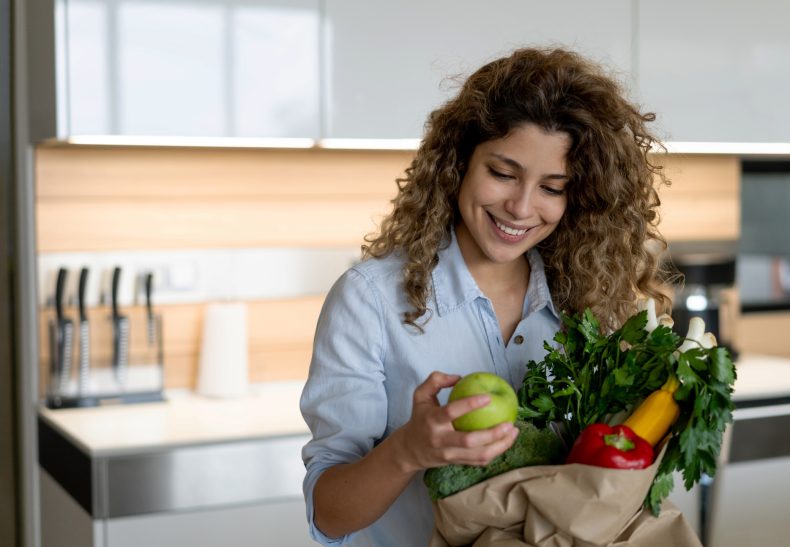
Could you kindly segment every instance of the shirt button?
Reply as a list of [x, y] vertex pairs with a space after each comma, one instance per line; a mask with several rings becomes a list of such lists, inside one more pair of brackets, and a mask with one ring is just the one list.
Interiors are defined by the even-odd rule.
[[514, 338], [514, 342], [519, 345], [523, 343], [524, 341], [524, 340], [523, 336], [519, 335], [518, 335]]

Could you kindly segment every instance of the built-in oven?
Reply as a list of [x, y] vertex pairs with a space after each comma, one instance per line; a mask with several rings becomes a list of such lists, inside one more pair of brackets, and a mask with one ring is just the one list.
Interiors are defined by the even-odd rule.
[[742, 162], [741, 197], [741, 225], [736, 276], [742, 309], [744, 313], [790, 310], [790, 221], [790, 159], [780, 161], [752, 160]]

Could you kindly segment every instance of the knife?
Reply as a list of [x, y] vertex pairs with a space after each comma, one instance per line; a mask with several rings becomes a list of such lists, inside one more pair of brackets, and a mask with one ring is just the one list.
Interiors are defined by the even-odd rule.
[[145, 275], [145, 294], [146, 300], [147, 322], [147, 326], [148, 342], [149, 346], [154, 346], [156, 339], [156, 330], [155, 319], [152, 306], [152, 296], [153, 274], [150, 272]]
[[72, 357], [73, 331], [73, 322], [64, 315], [63, 304], [65, 293], [65, 284], [68, 271], [64, 268], [60, 268], [57, 276], [55, 297], [56, 319], [55, 336], [57, 341], [56, 346], [56, 353], [53, 388], [53, 396], [60, 397], [63, 393], [70, 377]]
[[113, 359], [112, 364], [116, 381], [122, 385], [125, 383], [128, 358], [129, 322], [127, 317], [121, 314], [119, 310], [118, 293], [121, 271], [121, 267], [115, 267], [112, 278], [111, 304], [112, 308], [113, 340]]
[[78, 293], [79, 325], [79, 358], [78, 381], [78, 391], [79, 395], [85, 395], [88, 389], [88, 385], [90, 369], [90, 336], [89, 325], [85, 308], [85, 293], [88, 275], [88, 268], [83, 267], [80, 273]]

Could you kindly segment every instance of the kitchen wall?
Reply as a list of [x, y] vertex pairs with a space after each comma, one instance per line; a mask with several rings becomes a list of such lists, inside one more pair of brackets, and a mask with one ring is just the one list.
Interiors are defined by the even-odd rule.
[[[104, 264], [136, 252], [137, 265], [144, 265], [146, 256], [161, 269], [168, 266], [161, 256], [189, 252], [193, 256], [222, 252], [254, 253], [288, 249], [302, 256], [331, 251], [342, 257], [358, 257], [359, 245], [389, 207], [396, 190], [395, 179], [403, 174], [413, 155], [413, 151], [381, 151], [123, 147], [43, 145], [36, 151], [37, 238], [41, 303], [41, 334], [52, 316], [53, 269], [61, 261], [72, 259]], [[732, 242], [739, 237], [739, 161], [732, 155], [668, 155], [655, 158], [664, 165], [673, 186], [662, 189], [662, 231], [671, 242], [715, 241]], [[323, 298], [333, 279], [348, 265], [334, 261], [334, 269], [321, 282], [283, 296], [245, 298], [245, 288], [237, 287], [233, 295], [248, 302], [250, 377], [251, 382], [306, 378], [314, 328]], [[197, 373], [204, 306], [213, 296], [196, 290], [191, 293], [162, 292], [154, 298], [164, 322], [165, 383], [168, 388], [193, 387]], [[106, 284], [96, 282], [89, 297], [93, 324], [108, 316]], [[122, 302], [130, 317], [140, 316], [144, 311], [134, 291], [126, 292]], [[246, 282], [264, 286], [274, 278], [266, 271], [245, 273]], [[41, 337], [42, 386], [46, 385], [49, 351], [46, 336]], [[100, 357], [109, 352], [108, 336], [94, 336], [92, 353]], [[223, 279], [229, 283], [239, 283], [229, 262]], [[213, 274], [222, 276], [223, 270], [213, 262]], [[133, 278], [139, 271], [124, 273]]]
[[[127, 252], [141, 253], [177, 249], [199, 254], [231, 249], [291, 249], [302, 255], [335, 249], [348, 249], [347, 255], [358, 257], [363, 235], [375, 229], [375, 221], [386, 209], [396, 189], [395, 180], [407, 166], [412, 153], [380, 151], [362, 153], [338, 151], [64, 147], [40, 147], [36, 153], [37, 243], [41, 265], [51, 256], [67, 257], [71, 252], [96, 257]], [[326, 287], [322, 291], [282, 298], [255, 299], [248, 302], [250, 380], [256, 381], [306, 378], [314, 327]], [[163, 316], [166, 387], [192, 387], [196, 375], [204, 302], [170, 304], [155, 294], [156, 308]], [[46, 296], [51, 296], [52, 271], [39, 270], [42, 288], [41, 333], [52, 314]], [[97, 284], [89, 298], [95, 302], [94, 314], [99, 321], [110, 312], [96, 296], [107, 288]], [[126, 294], [125, 311], [132, 315], [142, 313], [131, 294]], [[41, 376], [45, 379], [49, 353], [46, 340], [42, 340]], [[251, 272], [252, 281], [266, 286], [269, 273]], [[110, 345], [93, 337], [94, 351], [107, 353]], [[230, 282], [233, 272], [228, 271], [225, 280]]]

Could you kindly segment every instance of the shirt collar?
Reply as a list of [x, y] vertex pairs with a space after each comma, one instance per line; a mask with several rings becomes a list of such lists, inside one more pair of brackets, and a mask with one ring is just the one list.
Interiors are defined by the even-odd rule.
[[441, 248], [438, 253], [438, 263], [432, 272], [433, 290], [436, 303], [437, 313], [441, 316], [445, 315], [473, 300], [478, 297], [484, 297], [473, 278], [466, 265], [458, 245], [454, 228], [450, 232], [450, 239], [449, 244]]
[[[479, 297], [486, 298], [474, 280], [466, 265], [457, 242], [455, 230], [451, 228], [449, 244], [439, 250], [438, 255], [438, 263], [432, 272], [433, 289], [437, 312], [439, 316], [445, 315]], [[533, 248], [527, 252], [527, 257], [530, 267], [530, 279], [524, 311], [525, 316], [547, 307], [554, 316], [560, 318], [552, 301], [545, 273], [543, 261], [537, 249]]]
[[553, 302], [548, 284], [543, 261], [539, 251], [533, 247], [527, 253], [527, 257], [530, 267], [530, 279], [527, 292], [527, 298], [525, 304], [528, 308], [525, 312], [525, 316], [538, 311], [545, 307], [559, 320], [560, 316]]

